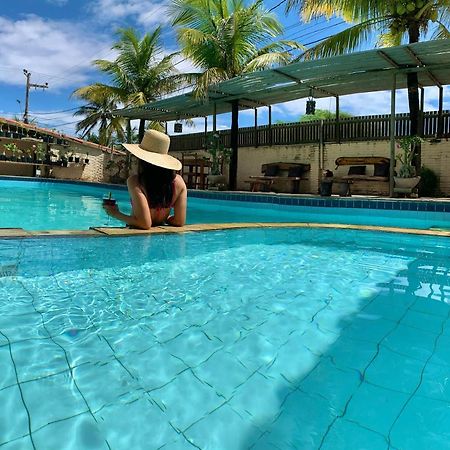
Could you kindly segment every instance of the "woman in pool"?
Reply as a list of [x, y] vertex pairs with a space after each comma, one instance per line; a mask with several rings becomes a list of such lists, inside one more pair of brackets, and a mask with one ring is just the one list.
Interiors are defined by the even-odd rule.
[[[126, 149], [139, 159], [138, 174], [130, 176], [127, 181], [128, 190], [131, 198], [132, 208], [131, 216], [120, 212], [117, 205], [103, 205], [105, 211], [111, 216], [126, 223], [132, 227], [143, 229], [149, 229], [153, 226], [168, 224], [174, 226], [182, 226], [186, 223], [187, 189], [183, 178], [174, 172], [181, 169], [182, 165], [180, 161], [168, 154], [170, 138], [163, 133], [153, 130], [147, 130], [140, 144], [123, 144]], [[174, 215], [170, 215], [171, 207], [174, 211]]]

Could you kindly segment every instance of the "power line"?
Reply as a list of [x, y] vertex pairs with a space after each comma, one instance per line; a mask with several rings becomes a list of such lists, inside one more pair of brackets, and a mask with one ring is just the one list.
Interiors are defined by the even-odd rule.
[[346, 23], [346, 22], [342, 20], [342, 21], [336, 23], [310, 32], [303, 34], [297, 35], [295, 34], [290, 37], [292, 39], [300, 39], [304, 37], [310, 36], [320, 32], [323, 31], [330, 29], [343, 24]]
[[288, 0], [281, 0], [280, 2], [271, 8], [269, 9], [269, 13], [270, 12], [277, 8], [287, 1]]
[[293, 29], [294, 28], [304, 27], [303, 30], [306, 30], [314, 27], [323, 23], [327, 21], [328, 20], [322, 17], [313, 22], [307, 25], [300, 21], [296, 23], [290, 25], [284, 28], [284, 33], [289, 30]]
[[79, 107], [75, 107], [73, 108], [72, 108], [64, 110], [53, 111], [41, 112], [30, 112], [30, 114], [37, 115], [48, 115], [60, 113], [73, 111], [79, 109]]

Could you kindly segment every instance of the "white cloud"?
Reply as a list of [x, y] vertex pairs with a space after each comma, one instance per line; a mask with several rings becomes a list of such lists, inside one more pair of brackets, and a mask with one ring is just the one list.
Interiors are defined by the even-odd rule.
[[139, 24], [145, 26], [156, 25], [168, 23], [170, 19], [167, 11], [168, 1], [165, 0], [161, 2], [150, 0], [96, 0], [91, 3], [88, 8], [97, 18], [100, 22], [120, 22], [132, 18]]
[[111, 44], [108, 38], [88, 30], [79, 25], [65, 21], [53, 21], [33, 15], [29, 15], [17, 21], [13, 21], [0, 16], [0, 60], [7, 69], [0, 71], [0, 82], [12, 85], [24, 85], [25, 79], [21, 69], [26, 69], [32, 73], [32, 82], [39, 84], [48, 82], [51, 89], [75, 87], [88, 81], [88, 72], [92, 70], [92, 59], [103, 57], [110, 51]]

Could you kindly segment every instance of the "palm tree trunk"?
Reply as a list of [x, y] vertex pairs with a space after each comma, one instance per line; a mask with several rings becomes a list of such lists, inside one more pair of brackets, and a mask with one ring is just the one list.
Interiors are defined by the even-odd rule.
[[[419, 98], [418, 72], [413, 73], [408, 73], [407, 78], [408, 98], [410, 117], [410, 135], [422, 135], [424, 130], [419, 130], [419, 115], [420, 113]], [[415, 43], [419, 41], [420, 33], [419, 28], [417, 23], [411, 23], [408, 29], [409, 43]], [[421, 166], [421, 147], [419, 143], [415, 149], [414, 165], [416, 168], [417, 173], [419, 173]]]
[[126, 137], [127, 143], [132, 143], [132, 137], [131, 120], [129, 119], [127, 120], [126, 133]]
[[145, 119], [140, 119], [139, 128], [139, 142], [141, 142], [143, 138], [145, 131]]

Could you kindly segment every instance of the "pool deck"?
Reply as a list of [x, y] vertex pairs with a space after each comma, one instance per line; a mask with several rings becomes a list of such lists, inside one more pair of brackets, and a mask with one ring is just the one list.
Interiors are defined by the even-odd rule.
[[417, 229], [363, 225], [320, 223], [294, 223], [233, 223], [211, 224], [194, 224], [181, 227], [161, 226], [154, 227], [149, 230], [141, 230], [122, 227], [94, 227], [89, 230], [60, 230], [28, 231], [21, 228], [0, 228], [0, 239], [15, 238], [60, 237], [67, 237], [71, 236], [84, 237], [114, 237], [137, 236], [157, 234], [167, 234], [211, 231], [250, 228], [312, 228], [335, 229], [345, 229], [407, 234], [414, 235], [433, 236], [450, 237], [450, 229]]

